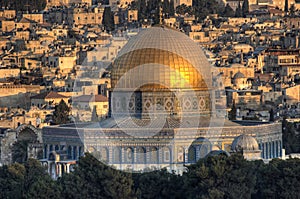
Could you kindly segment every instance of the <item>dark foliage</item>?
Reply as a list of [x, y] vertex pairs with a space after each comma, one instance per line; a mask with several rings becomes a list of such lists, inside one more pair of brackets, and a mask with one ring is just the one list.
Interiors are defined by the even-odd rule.
[[0, 7], [4, 7], [9, 9], [13, 9], [17, 11], [30, 11], [28, 12], [35, 11], [40, 11], [44, 9], [46, 5], [46, 0], [0, 0]]
[[290, 159], [286, 160], [274, 159], [268, 164], [263, 163], [263, 161], [246, 161], [241, 154], [236, 154], [229, 157], [222, 155], [210, 157], [199, 160], [196, 164], [188, 166], [183, 175], [179, 175], [162, 170], [142, 173], [129, 173], [116, 170], [100, 162], [90, 154], [86, 154], [85, 157], [80, 158], [79, 162], [74, 171], [69, 174], [65, 174], [56, 181], [52, 180], [45, 170], [37, 160], [30, 159], [23, 164], [16, 163], [9, 166], [0, 167], [0, 198], [68, 198], [72, 199], [81, 198], [118, 198], [123, 199], [138, 198], [142, 199], [155, 198], [218, 198], [298, 198], [300, 187], [300, 159]]
[[78, 167], [76, 167], [74, 172], [64, 176], [58, 180], [58, 184], [62, 187], [62, 192], [63, 198], [68, 198], [72, 199], [79, 198], [92, 198], [115, 199], [113, 198], [122, 199], [128, 199], [133, 198], [132, 185], [133, 184], [131, 174], [119, 171], [107, 166], [96, 159], [96, 158], [89, 154], [85, 154], [85, 157], [82, 157], [79, 161]]
[[62, 100], [61, 100], [59, 104], [55, 106], [55, 109], [53, 113], [53, 120], [55, 124], [64, 124], [69, 123], [70, 119], [69, 120], [70, 109], [66, 103]]
[[[283, 147], [286, 151], [286, 154], [295, 153], [300, 153], [300, 135], [295, 131], [297, 130], [295, 124], [293, 123], [288, 123], [285, 118], [283, 121], [282, 127], [283, 125]], [[299, 128], [298, 131], [300, 130]]]
[[242, 11], [244, 18], [249, 12], [249, 1], [248, 0], [244, 0], [243, 3], [242, 7]]
[[109, 8], [108, 6], [104, 8], [103, 18], [102, 23], [106, 31], [109, 32], [113, 31], [115, 28], [114, 18], [113, 11], [112, 13], [110, 6]]

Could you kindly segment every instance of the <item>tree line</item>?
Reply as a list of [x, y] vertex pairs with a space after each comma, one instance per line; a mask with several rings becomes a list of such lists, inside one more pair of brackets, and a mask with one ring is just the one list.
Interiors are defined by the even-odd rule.
[[246, 16], [249, 12], [249, 1], [247, 0], [241, 1], [235, 12], [228, 4], [224, 5], [224, 3], [216, 0], [193, 0], [193, 6], [188, 6], [184, 4], [179, 5], [174, 10], [174, 0], [166, 0], [162, 2], [159, 0], [148, 0], [150, 1], [142, 0], [138, 0], [132, 2], [130, 6], [131, 9], [138, 9], [139, 13], [139, 20], [152, 19], [154, 23], [159, 23], [159, 7], [162, 7], [162, 13], [164, 18], [173, 17], [176, 13], [182, 15], [186, 14], [195, 15], [197, 22], [201, 21], [206, 18], [210, 14], [217, 14], [221, 16], [228, 17], [242, 17]]
[[44, 9], [46, 5], [46, 0], [0, 0], [0, 6], [1, 8], [5, 8], [12, 9], [18, 11], [30, 11], [28, 12], [35, 11], [39, 11], [44, 10]]
[[241, 154], [236, 154], [229, 157], [225, 156], [213, 156], [200, 160], [194, 165], [187, 166], [186, 171], [181, 175], [168, 172], [164, 169], [156, 171], [140, 173], [134, 173], [118, 171], [100, 162], [91, 155], [87, 154], [80, 159], [74, 171], [69, 174], [65, 174], [60, 178], [55, 181], [46, 173], [46, 171], [37, 160], [30, 159], [23, 164], [16, 163], [9, 166], [4, 166], [0, 167], [0, 198], [68, 198], [72, 199], [81, 198], [113, 198], [124, 199], [137, 198], [141, 199], [160, 198], [260, 198], [295, 198], [299, 197], [300, 183], [300, 159], [290, 159], [286, 160], [274, 159], [268, 165], [260, 161], [246, 161]]

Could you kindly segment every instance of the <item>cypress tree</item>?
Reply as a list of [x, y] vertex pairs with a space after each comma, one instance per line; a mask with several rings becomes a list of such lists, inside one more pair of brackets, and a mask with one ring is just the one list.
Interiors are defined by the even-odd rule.
[[245, 17], [249, 12], [249, 1], [248, 0], [244, 0], [242, 7], [242, 12], [244, 13], [242, 13]]
[[102, 23], [105, 28], [106, 31], [109, 32], [114, 30], [114, 25], [115, 27], [114, 20], [113, 12], [112, 12], [110, 7], [108, 5], [104, 10]]
[[284, 11], [287, 13], [289, 10], [288, 0], [285, 0], [285, 4]]
[[163, 3], [163, 13], [165, 14], [169, 14], [170, 12], [170, 4], [169, 0], [164, 0]]
[[170, 5], [169, 3], [170, 9], [169, 15], [171, 16], [174, 16], [175, 12], [174, 5], [174, 0], [170, 0]]
[[143, 19], [147, 18], [147, 8], [146, 1], [144, 0], [139, 0], [138, 5], [138, 10], [139, 20], [145, 20]]
[[62, 100], [61, 100], [59, 104], [55, 106], [55, 109], [53, 113], [53, 120], [55, 124], [65, 124], [69, 122], [70, 121], [69, 119], [69, 115], [70, 109], [66, 103]]
[[241, 17], [242, 15], [242, 9], [240, 3], [240, 1], [238, 5], [238, 6], [235, 12], [235, 16], [237, 17]]
[[234, 16], [234, 12], [233, 9], [228, 5], [230, 4], [226, 4], [223, 14], [224, 17], [233, 17]]
[[93, 122], [97, 122], [98, 121], [98, 117], [96, 109], [96, 106], [94, 106], [92, 112], [91, 121]]
[[269, 112], [270, 116], [269, 121], [273, 122], [274, 120], [274, 110], [272, 108]]

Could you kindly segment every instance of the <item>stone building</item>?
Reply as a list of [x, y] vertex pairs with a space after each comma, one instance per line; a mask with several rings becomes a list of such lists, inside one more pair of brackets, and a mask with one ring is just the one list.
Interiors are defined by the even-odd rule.
[[231, 150], [234, 152], [238, 152], [242, 153], [245, 159], [250, 160], [256, 160], [261, 159], [261, 150], [259, 150], [259, 146], [255, 138], [252, 137], [248, 135], [244, 135], [244, 134], [235, 138], [231, 146]]
[[[170, 170], [183, 171], [184, 165], [194, 163], [200, 158], [205, 157], [211, 150], [221, 150], [230, 151], [233, 140], [240, 135], [246, 135], [254, 137], [257, 141], [261, 157], [265, 159], [269, 159], [281, 156], [282, 146], [282, 131], [280, 123], [240, 122], [232, 122], [227, 120], [223, 110], [225, 105], [215, 105], [219, 98], [215, 93], [220, 89], [212, 83], [212, 69], [200, 47], [181, 32], [161, 27], [153, 27], [142, 31], [128, 42], [119, 53], [113, 64], [111, 72], [111, 88], [109, 98], [109, 117], [99, 122], [93, 123], [78, 123], [46, 127], [42, 128], [44, 147], [44, 164], [50, 166], [47, 161], [52, 157], [53, 151], [57, 152], [64, 151], [69, 161], [76, 160], [85, 152], [89, 152], [93, 154], [100, 160], [119, 169], [139, 171], [149, 168], [161, 168], [165, 167]], [[56, 165], [61, 164], [65, 161], [55, 161]]]

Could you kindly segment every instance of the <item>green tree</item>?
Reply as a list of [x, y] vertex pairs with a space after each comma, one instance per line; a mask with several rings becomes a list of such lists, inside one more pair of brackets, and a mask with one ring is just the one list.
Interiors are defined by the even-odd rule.
[[238, 7], [236, 9], [235, 13], [235, 17], [242, 17], [243, 16], [242, 9], [239, 1]]
[[161, 170], [142, 173], [139, 173], [133, 174], [135, 192], [138, 198], [144, 199], [151, 198], [184, 198], [184, 194], [182, 191], [183, 184], [182, 177], [173, 173], [171, 173], [164, 169]]
[[114, 18], [113, 11], [112, 13], [111, 8], [110, 6], [106, 6], [104, 9], [103, 18], [102, 23], [106, 31], [109, 32], [113, 31], [115, 27]]
[[300, 185], [299, 181], [300, 181], [300, 159], [288, 159], [286, 160], [274, 159], [267, 164], [262, 164], [257, 170], [257, 175], [258, 179], [256, 187], [258, 188], [257, 193], [253, 195], [253, 198], [272, 198], [276, 195], [276, 198], [297, 198], [299, 195]]
[[294, 123], [290, 123], [284, 118], [282, 123], [283, 131], [282, 130], [283, 136], [282, 135], [283, 141], [283, 147], [286, 151], [287, 154], [294, 153], [299, 153], [300, 151], [300, 136], [296, 131]]
[[70, 112], [70, 108], [69, 107], [64, 101], [65, 100], [61, 100], [59, 104], [55, 106], [55, 109], [53, 113], [53, 120], [55, 124], [66, 124], [66, 123], [70, 122], [69, 116]]
[[29, 12], [37, 10], [40, 11], [45, 9], [46, 5], [46, 0], [28, 0], [24, 1], [16, 0], [1, 0], [0, 2], [0, 6], [3, 7], [8, 7], [9, 9], [13, 9], [17, 11], [29, 11]]
[[193, 8], [197, 21], [202, 21], [210, 14], [217, 14], [217, 13], [221, 15], [224, 10], [224, 6], [220, 4], [215, 0], [194, 0], [193, 3]]
[[273, 108], [269, 111], [270, 117], [269, 121], [274, 122], [274, 112]]
[[174, 16], [175, 12], [174, 5], [174, 0], [170, 0], [170, 7], [169, 16]]
[[284, 11], [287, 13], [289, 10], [289, 4], [288, 0], [285, 0], [285, 4]]
[[38, 160], [32, 159], [30, 159], [24, 164], [26, 172], [24, 180], [24, 186], [25, 198], [59, 198], [62, 196], [60, 195], [61, 191], [60, 188], [55, 181], [51, 179], [51, 178], [46, 171], [45, 167], [41, 166], [41, 164]]
[[233, 101], [231, 110], [229, 111], [228, 116], [230, 120], [236, 120], [236, 112], [237, 110], [235, 105], [235, 101]]
[[163, 3], [163, 9], [162, 10], [165, 15], [170, 13], [170, 4], [169, 0], [164, 0]]
[[293, 3], [290, 7], [289, 11], [289, 15], [292, 17], [296, 16], [295, 15], [295, 13], [296, 9], [294, 4]]
[[132, 189], [133, 181], [130, 173], [122, 172], [114, 169], [102, 163], [90, 154], [85, 154], [85, 157], [81, 157], [75, 170], [69, 174], [63, 175], [61, 179], [58, 180], [58, 182], [61, 186], [63, 190], [62, 193], [64, 198], [68, 198], [72, 199], [79, 198], [104, 198], [102, 199], [110, 198], [129, 199], [134, 197]]
[[23, 189], [25, 174], [25, 168], [22, 164], [16, 163], [9, 166], [4, 166], [0, 168], [0, 198], [22, 198], [24, 195], [24, 189]]
[[0, 168], [0, 192], [1, 190], [0, 197], [3, 198], [60, 198], [60, 194], [61, 192], [60, 188], [57, 183], [53, 180], [51, 178], [46, 172], [45, 168], [41, 166], [41, 164], [38, 160], [30, 159], [24, 164], [15, 163], [8, 166], [4, 166]]
[[96, 106], [94, 106], [92, 112], [91, 121], [93, 122], [97, 122], [98, 121], [98, 117], [96, 109]]
[[199, 160], [196, 164], [188, 166], [188, 171], [183, 175], [184, 181], [184, 192], [186, 198], [251, 198], [252, 194], [256, 193], [256, 168], [264, 162], [250, 162], [244, 159], [241, 154], [236, 154], [229, 157], [222, 155], [205, 158]]
[[139, 21], [143, 20], [147, 18], [147, 8], [146, 1], [144, 0], [138, 0], [138, 15]]
[[234, 16], [234, 12], [233, 9], [228, 5], [230, 4], [226, 4], [223, 14], [224, 17], [233, 17]]
[[24, 163], [26, 161], [27, 161], [28, 156], [28, 152], [27, 150], [29, 141], [25, 140], [22, 140], [17, 142], [13, 145], [12, 150], [12, 160], [13, 162]]
[[182, 4], [176, 7], [176, 13], [181, 15], [188, 14], [192, 15], [193, 13], [193, 8], [191, 6], [187, 6], [184, 4]]
[[245, 17], [249, 12], [249, 1], [248, 0], [244, 0], [243, 2], [242, 9], [242, 13]]

